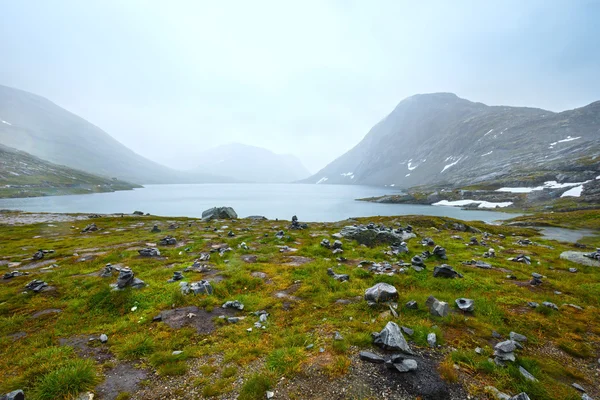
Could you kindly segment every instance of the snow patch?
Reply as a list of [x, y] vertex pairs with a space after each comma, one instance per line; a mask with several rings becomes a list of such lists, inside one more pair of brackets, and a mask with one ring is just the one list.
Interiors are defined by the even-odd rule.
[[559, 143], [561, 143], [573, 141], [582, 138], [580, 137], [575, 137], [567, 136], [567, 138], [560, 140], [559, 140], [556, 142], [550, 143], [550, 147], [549, 148], [551, 149], [556, 145]]
[[[444, 166], [443, 170], [440, 172], [442, 173], [449, 168], [457, 164], [462, 158], [462, 156], [460, 157], [451, 163]], [[448, 158], [445, 160], [448, 161]], [[450, 157], [451, 159], [454, 157]]]
[[478, 208], [502, 208], [507, 207], [513, 204], [513, 202], [495, 202], [497, 203], [492, 202], [473, 200], [461, 200], [453, 201], [443, 200], [431, 205], [438, 206], [465, 206], [469, 204], [476, 203], [478, 204]]
[[329, 179], [327, 177], [323, 177], [317, 181], [316, 184], [320, 184], [325, 182]]
[[348, 172], [346, 173], [341, 173], [341, 176], [346, 177], [350, 177], [350, 179], [354, 179], [354, 176], [353, 172]]
[[493, 153], [493, 151], [489, 151], [489, 152], [482, 155], [481, 156], [483, 157], [489, 155]]
[[[404, 176], [407, 177], [408, 177], [412, 174], [409, 173]], [[600, 177], [599, 176], [599, 178], [600, 178]]]
[[561, 197], [580, 197], [583, 190], [583, 185], [581, 185], [572, 188], [562, 194]]
[[395, 186], [395, 184], [391, 184], [388, 186], [393, 187]]
[[483, 135], [483, 137], [484, 137], [491, 133], [494, 129], [490, 129], [488, 132]]
[[417, 168], [417, 166], [411, 166], [411, 161], [413, 160], [409, 160], [408, 164], [407, 165], [408, 170], [412, 171], [413, 170]]
[[499, 192], [524, 193], [529, 193], [533, 191], [537, 191], [545, 189], [556, 189], [572, 187], [582, 185], [590, 181], [583, 182], [569, 183], [559, 183], [556, 181], [546, 181], [543, 186], [533, 187], [505, 187], [495, 190]]
[[7, 121], [3, 120], [0, 120], [1, 123], [11, 126], [9, 125], [13, 125]]

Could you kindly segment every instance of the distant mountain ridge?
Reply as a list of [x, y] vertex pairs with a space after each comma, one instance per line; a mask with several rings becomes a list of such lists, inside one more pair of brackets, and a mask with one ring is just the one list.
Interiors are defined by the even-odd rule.
[[81, 194], [99, 192], [110, 192], [118, 190], [129, 190], [140, 186], [113, 179], [104, 178], [78, 170], [48, 162], [22, 151], [0, 145], [0, 198], [7, 197], [32, 197], [52, 195], [75, 194]]
[[266, 183], [287, 183], [306, 178], [310, 175], [299, 159], [292, 155], [282, 155], [263, 148], [237, 143], [223, 145], [201, 152], [198, 156], [200, 163], [196, 169], [215, 175], [220, 175], [247, 182]]
[[48, 161], [107, 177], [114, 177], [136, 183], [184, 183], [229, 182], [233, 180], [226, 178], [213, 176], [199, 172], [191, 173], [173, 170], [140, 156], [91, 123], [44, 98], [28, 92], [0, 85], [0, 143], [21, 150]]
[[374, 126], [359, 144], [303, 182], [310, 183], [384, 185], [406, 188], [422, 185], [442, 185], [457, 186], [508, 178], [530, 178], [536, 174], [569, 172], [592, 177], [600, 165], [600, 101], [584, 107], [558, 113], [535, 108], [500, 106], [491, 106], [466, 100], [450, 93], [435, 93], [412, 96], [400, 102], [390, 114]]

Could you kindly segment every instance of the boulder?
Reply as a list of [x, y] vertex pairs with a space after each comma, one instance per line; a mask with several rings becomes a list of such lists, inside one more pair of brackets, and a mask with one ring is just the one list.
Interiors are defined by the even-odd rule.
[[418, 309], [418, 303], [414, 300], [410, 300], [412, 301], [408, 301], [405, 305], [406, 308], [411, 309]]
[[434, 316], [441, 317], [446, 317], [449, 313], [449, 306], [447, 302], [443, 302], [438, 300], [433, 296], [429, 296], [425, 304], [429, 307], [430, 314]]
[[464, 276], [453, 269], [452, 267], [446, 264], [442, 264], [441, 266], [438, 266], [434, 268], [433, 275], [435, 277], [454, 278], [459, 277], [457, 278], [461, 278]]
[[398, 301], [399, 295], [395, 287], [387, 283], [381, 282], [366, 290], [364, 298], [370, 303], [382, 303], [392, 301]]
[[181, 271], [175, 271], [172, 278], [167, 281], [169, 282], [173, 282], [178, 281], [184, 279], [184, 277]]
[[328, 268], [327, 273], [328, 275], [341, 282], [348, 281], [349, 279], [349, 275], [345, 274], [338, 274], [334, 272], [332, 268]]
[[155, 248], [150, 247], [139, 250], [138, 251], [139, 255], [143, 257], [156, 257], [160, 256], [160, 251], [156, 248]]
[[177, 240], [173, 237], [171, 236], [167, 236], [161, 239], [160, 238], [159, 244], [162, 245], [175, 245], [177, 244]]
[[465, 298], [460, 298], [455, 300], [456, 303], [459, 309], [466, 312], [473, 312], [474, 310], [474, 300]]
[[413, 268], [414, 269], [418, 272], [421, 272], [425, 267], [425, 265], [423, 259], [419, 256], [413, 256], [411, 260], [411, 264]]
[[384, 358], [378, 355], [371, 352], [366, 351], [362, 351], [359, 353], [359, 357], [361, 360], [373, 363], [382, 364], [386, 361], [385, 360]]
[[600, 267], [600, 260], [588, 256], [595, 253], [587, 253], [572, 251], [566, 251], [560, 254], [560, 258], [582, 265], [589, 266], [593, 266]]
[[413, 353], [403, 335], [399, 326], [396, 323], [389, 321], [380, 333], [373, 333], [374, 343], [384, 349], [389, 350], [396, 350], [401, 351], [408, 354], [413, 354]]
[[1, 396], [0, 395], [0, 400], [25, 400], [25, 396], [23, 391], [21, 390], [16, 390]]
[[214, 207], [204, 211], [203, 210], [202, 217], [203, 220], [224, 219], [235, 219], [239, 217], [232, 207]]
[[158, 226], [159, 225], [153, 225], [153, 227], [150, 232], [153, 233], [157, 233], [161, 232], [161, 231]]
[[379, 229], [374, 227], [370, 229], [368, 227], [360, 226], [346, 226], [341, 230], [340, 234], [344, 237], [349, 239], [356, 240], [359, 244], [363, 244], [367, 246], [373, 246], [379, 244], [399, 245], [403, 242], [415, 237], [417, 236], [413, 233], [400, 230]]
[[97, 231], [98, 229], [95, 223], [94, 223], [87, 225], [82, 231], [82, 233], [93, 232], [93, 231]]
[[206, 294], [210, 295], [213, 293], [213, 289], [210, 283], [211, 282], [205, 281], [207, 280], [202, 280], [198, 282], [194, 282], [189, 285], [189, 290], [195, 294]]
[[446, 249], [438, 245], [437, 244], [434, 248], [432, 254], [444, 260], [447, 260]]
[[31, 290], [36, 293], [38, 293], [48, 286], [49, 285], [45, 282], [37, 279], [28, 283], [25, 287], [27, 290]]
[[232, 308], [240, 310], [242, 310], [244, 309], [244, 305], [240, 302], [236, 300], [234, 301], [228, 301], [222, 305], [222, 308]]

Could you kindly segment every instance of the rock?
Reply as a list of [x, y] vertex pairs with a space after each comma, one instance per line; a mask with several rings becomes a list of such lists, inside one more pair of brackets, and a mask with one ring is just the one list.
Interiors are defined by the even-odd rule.
[[488, 393], [492, 395], [496, 400], [510, 400], [511, 396], [510, 396], [505, 393], [501, 392], [496, 388], [492, 386], [486, 386], [485, 389], [486, 393]]
[[504, 366], [506, 361], [514, 362], [516, 360], [514, 352], [517, 348], [517, 342], [510, 340], [498, 343], [494, 348], [495, 349], [494, 354], [495, 358], [494, 360], [497, 365]]
[[238, 245], [238, 248], [245, 250], [249, 250], [249, 246], [244, 242], [243, 242]]
[[519, 366], [519, 371], [523, 377], [524, 377], [528, 380], [534, 382], [538, 380], [534, 377], [534, 376], [521, 366]]
[[271, 391], [266, 391], [266, 398], [268, 399], [272, 399], [275, 395], [275, 393]]
[[342, 249], [343, 243], [339, 240], [335, 240], [332, 246], [334, 250], [335, 249]]
[[409, 309], [418, 309], [418, 304], [415, 300], [411, 300], [405, 304], [405, 307]]
[[229, 207], [214, 207], [209, 209], [202, 212], [202, 220], [225, 219], [237, 219], [238, 217], [237, 213], [235, 212], [233, 208]]
[[13, 279], [11, 278], [22, 276], [30, 274], [28, 272], [12, 271], [11, 272], [7, 272], [3, 275], [3, 279]]
[[434, 296], [429, 296], [426, 302], [426, 304], [429, 308], [431, 315], [441, 317], [446, 317], [449, 313], [449, 307], [448, 303], [437, 300]]
[[384, 358], [376, 354], [366, 351], [362, 351], [359, 353], [359, 357], [361, 360], [373, 363], [382, 364], [385, 362]]
[[15, 390], [5, 395], [0, 397], [0, 400], [25, 400], [25, 396], [23, 391], [21, 390]]
[[336, 331], [334, 335], [334, 340], [339, 341], [343, 340], [343, 337], [340, 333]]
[[493, 349], [498, 350], [504, 353], [510, 353], [515, 351], [517, 347], [514, 341], [510, 340], [509, 340], [498, 343]]
[[161, 231], [158, 226], [159, 225], [153, 225], [153, 227], [150, 232], [153, 233], [157, 233], [161, 232]]
[[525, 342], [527, 341], [527, 337], [518, 333], [514, 332], [510, 332], [509, 336], [511, 340], [518, 342]]
[[588, 395], [585, 393], [583, 393], [581, 399], [584, 400], [593, 400], [593, 398], [592, 398]]
[[421, 240], [421, 244], [423, 244], [425, 246], [435, 246], [435, 242], [430, 238], [425, 238]]
[[349, 279], [349, 275], [345, 274], [338, 274], [334, 272], [332, 268], [328, 268], [327, 273], [328, 275], [341, 282], [348, 281]]
[[134, 275], [133, 271], [129, 268], [125, 267], [126, 268], [122, 268], [119, 270], [119, 274], [116, 285], [120, 289], [122, 289], [133, 283]]
[[44, 250], [38, 250], [37, 253], [36, 251], [32, 257], [33, 260], [39, 260], [43, 259], [45, 255], [43, 251]]
[[438, 245], [437, 244], [434, 248], [432, 254], [444, 260], [447, 260], [446, 249]]
[[398, 372], [403, 372], [401, 373], [407, 372], [414, 371], [418, 369], [418, 365], [416, 361], [412, 359], [404, 359], [399, 363], [394, 363], [393, 365]]
[[401, 329], [404, 333], [410, 336], [412, 336], [414, 334], [414, 330], [410, 328], [403, 326], [402, 325]]
[[320, 243], [321, 246], [327, 248], [327, 249], [331, 248], [331, 244], [329, 240], [327, 239], [323, 239]]
[[546, 307], [551, 308], [557, 311], [559, 310], [558, 306], [556, 304], [549, 302], [543, 302], [542, 305]]
[[522, 254], [518, 255], [518, 256], [511, 258], [507, 259], [510, 261], [523, 263], [529, 265], [531, 264], [531, 260], [530, 257]]
[[575, 273], [579, 270], [576, 268], [569, 268], [569, 272], [574, 273]]
[[596, 254], [599, 252], [593, 253], [587, 253], [572, 251], [566, 251], [560, 254], [560, 258], [582, 265], [589, 266], [593, 266], [600, 267], [600, 260], [594, 257], [590, 257], [590, 255]]
[[169, 282], [173, 282], [178, 281], [184, 279], [184, 277], [181, 271], [175, 271], [172, 278], [167, 281]]
[[160, 251], [156, 248], [155, 248], [150, 247], [139, 250], [138, 249], [138, 253], [143, 257], [156, 257], [160, 256]]
[[435, 333], [429, 333], [427, 336], [427, 342], [430, 347], [435, 347], [437, 342], [437, 338]]
[[228, 301], [222, 305], [222, 308], [232, 308], [240, 310], [242, 310], [244, 309], [244, 305], [240, 302], [236, 300], [234, 301]]
[[373, 246], [377, 244], [383, 244], [396, 245], [415, 237], [417, 236], [413, 233], [400, 230], [393, 231], [386, 229], [379, 229], [372, 226], [368, 227], [360, 226], [345, 226], [340, 233], [343, 237], [355, 240], [360, 244], [363, 244], [369, 246]]
[[442, 264], [441, 266], [438, 266], [434, 268], [433, 275], [434, 277], [457, 278], [455, 277], [461, 278], [464, 276], [453, 269], [452, 267], [446, 264]]
[[469, 243], [469, 245], [475, 246], [473, 245], [479, 245], [479, 243], [476, 237], [471, 237]]
[[31, 290], [36, 293], [38, 293], [48, 286], [49, 285], [45, 282], [37, 279], [28, 283], [25, 287], [27, 290]]
[[583, 393], [587, 392], [586, 391], [582, 386], [576, 383], [573, 383], [571, 386], [577, 390]]
[[200, 253], [200, 255], [198, 259], [200, 261], [208, 261], [210, 258], [210, 253], [202, 252], [204, 253]]
[[108, 336], [105, 334], [101, 334], [99, 338], [100, 342], [103, 343], [107, 343], [108, 339]]
[[528, 395], [524, 392], [521, 393], [515, 396], [509, 398], [511, 399], [508, 400], [531, 400]]
[[482, 261], [476, 260], [478, 261], [473, 260], [469, 261], [468, 261], [461, 263], [465, 265], [470, 265], [474, 266], [478, 268], [485, 269], [491, 269], [492, 267], [491, 265]]
[[278, 231], [275, 235], [276, 238], [280, 240], [282, 240], [285, 236], [285, 232], [283, 230], [279, 230], [281, 231]]
[[532, 308], [536, 308], [540, 306], [539, 305], [537, 302], [528, 302], [528, 306]]
[[133, 215], [143, 216], [145, 214], [141, 211], [135, 211], [134, 210]]
[[160, 238], [159, 244], [162, 245], [175, 245], [177, 244], [177, 240], [173, 237], [171, 236], [167, 236], [161, 239]]
[[308, 228], [308, 225], [299, 223], [298, 219], [296, 215], [295, 214], [292, 218], [292, 222], [290, 226], [290, 229], [295, 229], [297, 230], [304, 229]]
[[584, 257], [596, 260], [600, 260], [600, 248], [596, 248], [596, 250], [595, 252], [583, 254]]
[[194, 282], [189, 285], [189, 290], [195, 294], [205, 294], [212, 295], [213, 293], [213, 289], [210, 283], [211, 282], [205, 281], [207, 280], [202, 280], [198, 282]]
[[386, 325], [382, 331], [378, 333], [373, 333], [374, 343], [386, 350], [396, 350], [401, 351], [408, 354], [413, 354], [413, 353], [405, 339], [399, 327], [396, 323], [390, 321]]
[[88, 225], [80, 232], [84, 233], [91, 232], [99, 230], [98, 229], [95, 223], [93, 223]]
[[422, 271], [426, 267], [423, 260], [420, 256], [413, 256], [411, 260], [411, 264], [415, 270], [419, 271], [418, 272]]
[[389, 284], [381, 282], [366, 290], [364, 297], [366, 301], [374, 303], [381, 303], [398, 300], [399, 295], [395, 287]]
[[534, 272], [534, 273], [531, 274], [532, 278], [530, 282], [530, 284], [534, 286], [538, 286], [542, 284], [544, 282], [542, 281], [543, 275]]
[[521, 239], [517, 241], [517, 244], [524, 246], [531, 245], [533, 244], [531, 240], [527, 239]]
[[465, 298], [460, 298], [455, 300], [456, 303], [459, 309], [466, 312], [473, 312], [474, 310], [474, 300]]
[[484, 258], [494, 258], [496, 254], [494, 249], [492, 248], [491, 247], [488, 251], [483, 254]]

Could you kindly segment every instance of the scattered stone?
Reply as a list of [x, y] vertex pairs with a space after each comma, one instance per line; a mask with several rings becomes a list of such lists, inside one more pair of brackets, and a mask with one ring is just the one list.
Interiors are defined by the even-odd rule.
[[38, 293], [48, 286], [49, 285], [45, 282], [37, 279], [28, 283], [25, 287], [27, 290], [31, 290], [36, 293]]
[[93, 223], [88, 225], [80, 232], [84, 233], [96, 231], [98, 230], [98, 228], [95, 223]]
[[45, 255], [43, 251], [44, 250], [38, 250], [32, 257], [33, 260], [39, 260], [43, 259]]
[[339, 341], [343, 340], [343, 337], [337, 330], [334, 335], [334, 340]]
[[107, 343], [108, 339], [108, 336], [105, 334], [101, 334], [99, 338], [100, 342], [103, 343]]
[[294, 229], [299, 230], [308, 228], [308, 225], [299, 223], [298, 219], [296, 215], [295, 214], [292, 218], [292, 222], [290, 226], [290, 229]]
[[240, 302], [236, 300], [234, 301], [228, 301], [222, 305], [222, 308], [234, 308], [239, 310], [243, 310], [244, 309], [244, 305]]
[[432, 238], [425, 238], [421, 240], [421, 244], [425, 246], [435, 246], [435, 243]]
[[479, 245], [479, 243], [476, 237], [471, 237], [469, 243], [469, 245], [476, 246], [474, 245]]
[[438, 300], [433, 296], [429, 296], [425, 304], [429, 307], [430, 314], [434, 316], [441, 317], [446, 317], [449, 313], [449, 306], [447, 302], [443, 302]]
[[510, 332], [509, 336], [511, 340], [518, 342], [525, 342], [527, 341], [527, 337], [518, 333], [514, 332]]
[[434, 248], [432, 254], [444, 260], [447, 260], [446, 249], [438, 245], [437, 244]]
[[175, 245], [177, 244], [177, 240], [173, 237], [171, 236], [167, 236], [161, 239], [160, 238], [159, 244], [162, 245]]
[[401, 373], [407, 372], [414, 371], [418, 369], [418, 365], [416, 361], [412, 359], [402, 359], [401, 362], [397, 362], [393, 364], [393, 365], [398, 372], [403, 372]]
[[531, 400], [529, 396], [524, 392], [521, 393], [515, 396], [509, 398], [511, 399], [508, 400]]
[[427, 342], [430, 347], [435, 347], [437, 342], [437, 337], [435, 333], [429, 333], [427, 336]]
[[491, 247], [488, 251], [483, 254], [484, 258], [494, 258], [496, 254], [495, 255], [495, 250], [492, 248]]
[[341, 282], [348, 281], [349, 279], [349, 275], [345, 274], [338, 274], [334, 272], [332, 268], [328, 268], [327, 273], [328, 275]]
[[474, 300], [465, 298], [460, 298], [455, 300], [456, 303], [459, 309], [466, 312], [473, 312], [474, 310]]
[[366, 351], [361, 351], [359, 354], [359, 358], [364, 361], [365, 361], [378, 364], [382, 364], [386, 361], [385, 360], [384, 358], [376, 354]]
[[513, 362], [516, 360], [514, 352], [517, 348], [516, 341], [508, 340], [503, 342], [498, 343], [494, 348], [495, 349], [494, 354], [495, 358], [494, 360], [497, 365], [504, 366], [507, 361]]
[[557, 305], [551, 302], [543, 302], [542, 305], [546, 307], [554, 309], [554, 310], [558, 311], [559, 309]]
[[482, 261], [476, 260], [478, 261], [472, 260], [470, 261], [466, 261], [461, 263], [464, 265], [470, 265], [474, 266], [478, 268], [485, 269], [491, 269], [492, 267], [491, 265]]
[[534, 376], [521, 366], [519, 366], [519, 371], [523, 377], [524, 377], [528, 380], [534, 382], [538, 380], [534, 377]]
[[452, 267], [446, 264], [442, 264], [441, 266], [438, 266], [434, 268], [433, 275], [435, 277], [456, 278], [457, 277], [462, 279], [463, 275], [454, 270]]
[[205, 294], [212, 295], [213, 293], [213, 289], [210, 283], [211, 282], [205, 281], [207, 280], [202, 280], [198, 282], [194, 282], [189, 285], [189, 291], [197, 295], [198, 294]]
[[573, 383], [571, 386], [577, 390], [583, 393], [587, 392], [586, 391], [582, 386], [576, 383]]
[[521, 239], [517, 241], [517, 244], [524, 246], [531, 245], [534, 243], [531, 240], [527, 239]]
[[275, 395], [275, 393], [271, 391], [266, 391], [266, 397], [268, 400], [272, 399]]
[[172, 278], [168, 280], [169, 283], [178, 281], [184, 279], [184, 277], [181, 271], [175, 271]]
[[410, 328], [403, 326], [402, 325], [401, 329], [404, 333], [410, 336], [412, 336], [414, 334], [414, 330]]
[[592, 400], [594, 399], [585, 393], [583, 393], [581, 399], [584, 400]]
[[418, 272], [420, 272], [424, 269], [426, 268], [426, 267], [423, 260], [420, 256], [414, 256], [411, 260], [411, 264], [413, 268], [414, 269]]
[[375, 344], [387, 350], [398, 350], [408, 354], [413, 354], [413, 353], [405, 339], [399, 327], [396, 323], [390, 321], [386, 325], [382, 331], [378, 333], [376, 332], [372, 334], [373, 339]]
[[479, 347], [476, 347], [474, 351], [476, 352], [474, 353], [481, 355], [483, 351], [483, 349]]
[[578, 269], [576, 268], [569, 268], [569, 272], [574, 273], [578, 272]]
[[530, 282], [531, 285], [534, 286], [538, 286], [542, 284], [543, 283], [542, 281], [543, 275], [534, 272], [534, 273], [531, 274], [532, 278]]
[[154, 224], [156, 225], [153, 225], [153, 227], [150, 232], [153, 233], [157, 233], [161, 232], [161, 231], [158, 226], [159, 225]]
[[25, 396], [23, 391], [21, 390], [16, 390], [2, 396], [0, 396], [0, 400], [25, 400]]
[[24, 276], [29, 274], [28, 272], [12, 271], [11, 272], [7, 272], [3, 275], [3, 279], [11, 279], [15, 277]]
[[411, 309], [418, 309], [418, 303], [414, 300], [410, 300], [412, 301], [408, 301], [405, 305], [406, 308]]
[[596, 251], [591, 253], [583, 254], [583, 256], [588, 258], [596, 260], [600, 260], [600, 248], [596, 248]]
[[278, 231], [275, 235], [276, 238], [280, 240], [282, 240], [285, 236], [285, 232], [283, 230], [279, 230], [281, 231]]
[[225, 219], [237, 219], [238, 217], [237, 213], [235, 212], [233, 208], [229, 207], [214, 207], [207, 210], [203, 211], [202, 216], [202, 220]]
[[485, 386], [485, 391], [495, 397], [494, 398], [494, 399], [499, 400], [509, 400], [512, 398], [508, 394], [501, 392], [496, 388], [492, 386]]
[[320, 244], [323, 247], [328, 249], [331, 248], [331, 244], [329, 240], [327, 239], [323, 239]]
[[150, 247], [139, 250], [138, 251], [139, 255], [143, 257], [156, 257], [160, 256], [160, 251], [156, 248], [155, 248]]
[[540, 306], [539, 305], [537, 302], [528, 302], [528, 306], [532, 308], [536, 308]]
[[510, 261], [523, 263], [529, 265], [531, 264], [531, 260], [530, 257], [522, 254], [518, 255], [518, 256], [511, 258], [507, 259]]
[[367, 302], [372, 303], [381, 303], [398, 300], [399, 295], [395, 287], [387, 283], [381, 282], [366, 290], [364, 298]]

